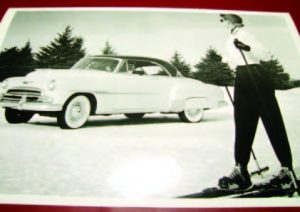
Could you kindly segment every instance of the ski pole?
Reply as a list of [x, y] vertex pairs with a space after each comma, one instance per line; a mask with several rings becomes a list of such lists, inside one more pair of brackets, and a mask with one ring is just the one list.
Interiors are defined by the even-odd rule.
[[300, 195], [300, 189], [298, 185], [298, 182], [297, 177], [293, 169], [290, 174], [292, 179], [292, 183], [294, 186], [295, 191], [299, 194], [297, 195]]

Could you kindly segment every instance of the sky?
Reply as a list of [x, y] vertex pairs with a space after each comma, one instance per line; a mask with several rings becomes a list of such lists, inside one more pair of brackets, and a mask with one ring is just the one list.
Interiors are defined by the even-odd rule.
[[[100, 54], [107, 40], [119, 54], [156, 57], [161, 59], [168, 60], [173, 56], [175, 51], [181, 54], [186, 61], [193, 66], [201, 60], [205, 56], [207, 49], [211, 47], [217, 50], [221, 55], [226, 57], [225, 43], [229, 35], [228, 31], [219, 20], [219, 13], [215, 11], [191, 10], [125, 10], [103, 9], [101, 10], [72, 10], [53, 10], [49, 11], [45, 10], [21, 10], [16, 12], [4, 38], [0, 50], [14, 46], [23, 47], [28, 40], [30, 42], [34, 52], [38, 52], [40, 47], [48, 45], [59, 33], [63, 32], [66, 26], [70, 25], [73, 29], [73, 35], [80, 36], [84, 39], [84, 46], [88, 54]], [[292, 78], [300, 79], [300, 51], [299, 42], [295, 43], [295, 36], [298, 40], [298, 35], [294, 36], [296, 31], [289, 28], [290, 24], [284, 14], [250, 13], [242, 13], [242, 17], [248, 31], [255, 35], [260, 42], [264, 44], [281, 63]]]

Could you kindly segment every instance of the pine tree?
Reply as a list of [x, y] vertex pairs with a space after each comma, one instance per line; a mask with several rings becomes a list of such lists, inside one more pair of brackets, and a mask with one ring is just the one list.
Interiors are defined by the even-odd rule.
[[105, 46], [101, 51], [103, 55], [117, 55], [117, 53], [110, 44], [109, 41], [106, 41]]
[[0, 52], [0, 81], [1, 81], [9, 77], [22, 76], [24, 76], [35, 69], [35, 62], [33, 58], [32, 50], [28, 41], [24, 47], [20, 49], [17, 47], [13, 47]]
[[291, 87], [290, 78], [289, 74], [284, 72], [284, 68], [283, 67], [280, 63], [279, 60], [272, 57], [273, 58], [269, 61], [265, 61], [267, 62], [261, 61], [262, 68], [263, 67], [267, 72], [268, 70], [269, 75], [273, 81], [275, 89], [287, 89]]
[[289, 81], [289, 87], [292, 88], [300, 87], [300, 80], [292, 79]]
[[32, 50], [30, 43], [31, 42], [27, 42], [25, 46], [21, 49], [20, 48], [19, 55], [19, 62], [21, 73], [22, 71], [25, 75], [26, 74], [32, 71], [36, 68], [36, 62], [33, 55]]
[[186, 63], [182, 56], [181, 56], [176, 50], [173, 56], [170, 61], [170, 63], [174, 65], [180, 72], [183, 76], [187, 77], [191, 77], [191, 69], [190, 65]]
[[57, 37], [52, 41], [51, 41], [49, 45], [40, 48], [40, 51], [36, 55], [37, 65], [39, 68], [68, 69], [76, 62], [85, 55], [85, 49], [83, 49], [83, 40], [81, 37], [73, 36], [72, 34], [72, 30], [71, 26], [67, 26], [62, 34], [58, 33]]
[[195, 65], [196, 71], [193, 75], [194, 75], [194, 78], [203, 81], [203, 82], [218, 85], [232, 85], [234, 81], [234, 74], [233, 70], [231, 70], [228, 64], [222, 62], [222, 58], [217, 52], [217, 51], [212, 48], [209, 48], [204, 59], [203, 57], [199, 63]]

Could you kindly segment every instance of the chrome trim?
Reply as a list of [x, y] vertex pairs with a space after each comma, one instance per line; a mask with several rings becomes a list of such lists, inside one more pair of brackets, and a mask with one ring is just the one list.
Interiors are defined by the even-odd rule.
[[6, 93], [2, 94], [0, 101], [1, 102], [14, 103], [18, 103], [22, 104], [28, 102], [42, 102], [42, 93], [43, 93], [41, 89], [34, 88], [28, 87], [15, 87], [7, 90]]
[[99, 94], [114, 95], [159, 95], [159, 93], [149, 92], [118, 92], [102, 91], [95, 91], [92, 93]]
[[49, 101], [47, 101], [47, 96], [43, 95], [44, 92], [40, 89], [31, 87], [17, 86], [19, 87], [14, 87], [7, 90], [6, 93], [2, 94], [0, 98], [0, 106], [4, 108], [11, 108], [20, 110], [39, 111], [61, 111], [62, 109], [62, 105], [58, 104], [53, 104]]
[[57, 104], [41, 103], [32, 103], [28, 102], [24, 103], [18, 103], [4, 102], [0, 102], [0, 106], [4, 108], [9, 108], [21, 110], [34, 111], [53, 112], [57, 111], [61, 111], [62, 109], [62, 105]]

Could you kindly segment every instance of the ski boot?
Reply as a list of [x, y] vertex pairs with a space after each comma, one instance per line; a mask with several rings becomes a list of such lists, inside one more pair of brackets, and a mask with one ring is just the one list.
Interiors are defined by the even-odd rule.
[[239, 165], [236, 165], [233, 170], [231, 174], [229, 176], [225, 176], [220, 179], [218, 184], [220, 188], [224, 189], [233, 190], [238, 190], [245, 191], [249, 189], [251, 189], [252, 185], [249, 173], [248, 172], [246, 167], [243, 167]]
[[295, 174], [293, 170], [287, 167], [282, 167], [278, 174], [273, 176], [273, 177], [270, 181], [270, 185], [273, 187], [284, 190], [289, 190], [291, 191], [290, 196], [292, 196], [294, 192], [296, 192], [300, 195], [299, 191], [299, 187], [297, 179]]

